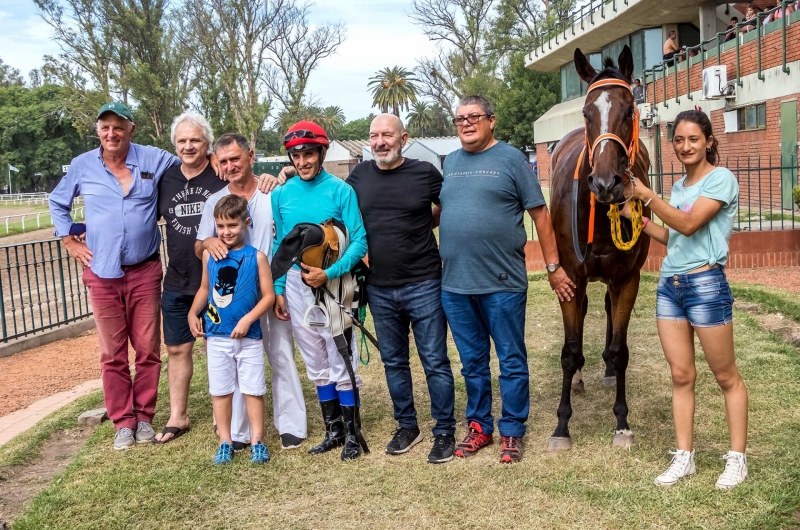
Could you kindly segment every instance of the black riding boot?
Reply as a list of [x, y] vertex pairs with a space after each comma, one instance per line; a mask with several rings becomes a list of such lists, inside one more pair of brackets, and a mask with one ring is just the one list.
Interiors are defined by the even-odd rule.
[[341, 459], [344, 461], [358, 458], [362, 453], [362, 448], [357, 435], [360, 431], [361, 424], [358, 406], [342, 406], [343, 417], [346, 430], [346, 435], [342, 452]]
[[309, 454], [322, 454], [342, 445], [345, 441], [345, 425], [342, 419], [342, 408], [338, 399], [320, 402], [323, 420], [325, 424], [326, 430], [325, 438], [319, 445], [315, 446], [308, 451]]

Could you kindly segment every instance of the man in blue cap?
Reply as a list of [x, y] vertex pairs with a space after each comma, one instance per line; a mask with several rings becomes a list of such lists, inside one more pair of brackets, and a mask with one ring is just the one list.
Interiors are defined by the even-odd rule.
[[[150, 442], [155, 434], [151, 426], [156, 400], [161, 363], [160, 354], [161, 333], [160, 312], [162, 266], [159, 254], [161, 238], [157, 224], [157, 202], [158, 182], [166, 169], [181, 162], [179, 158], [161, 149], [131, 143], [136, 128], [130, 110], [122, 103], [112, 102], [102, 106], [97, 115], [97, 132], [102, 146], [72, 159], [68, 172], [50, 196], [49, 206], [58, 237], [71, 256], [84, 266], [83, 280], [88, 289], [96, 323], [101, 355], [101, 371], [106, 409], [117, 430], [114, 449], [126, 449], [138, 442]], [[84, 197], [87, 232], [84, 240], [70, 233], [72, 203], [79, 194]], [[128, 341], [135, 350], [136, 375], [132, 382], [128, 360]]]

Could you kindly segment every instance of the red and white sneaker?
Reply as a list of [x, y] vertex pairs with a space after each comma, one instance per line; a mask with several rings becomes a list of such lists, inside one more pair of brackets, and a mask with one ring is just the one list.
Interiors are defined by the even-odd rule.
[[469, 423], [469, 431], [465, 438], [456, 446], [455, 456], [461, 458], [465, 458], [475, 455], [481, 449], [493, 443], [493, 438], [491, 434], [484, 434], [482, 428], [478, 422], [473, 421]]
[[500, 455], [500, 463], [516, 463], [522, 460], [524, 448], [522, 438], [507, 436], [501, 436], [502, 444]]

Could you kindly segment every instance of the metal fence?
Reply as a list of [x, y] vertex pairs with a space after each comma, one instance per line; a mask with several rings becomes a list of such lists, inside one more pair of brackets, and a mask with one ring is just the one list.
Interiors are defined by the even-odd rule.
[[[5, 342], [69, 323], [93, 315], [87, 290], [82, 281], [83, 267], [66, 252], [58, 238], [40, 241], [0, 246], [0, 332], [0, 342]], [[162, 237], [161, 250], [162, 263], [166, 267], [165, 227], [163, 222], [160, 227]]]
[[[792, 157], [787, 160], [770, 156], [757, 156], [753, 157], [733, 157], [721, 160], [719, 165], [729, 168], [737, 178], [740, 190], [738, 209], [734, 229], [757, 231], [791, 229], [800, 228], [800, 210], [793, 200], [792, 189], [798, 185], [798, 175], [800, 171], [797, 157]], [[650, 178], [652, 187], [662, 198], [669, 199], [673, 185], [685, 175], [682, 164], [670, 164], [659, 171], [655, 164], [651, 171]]]

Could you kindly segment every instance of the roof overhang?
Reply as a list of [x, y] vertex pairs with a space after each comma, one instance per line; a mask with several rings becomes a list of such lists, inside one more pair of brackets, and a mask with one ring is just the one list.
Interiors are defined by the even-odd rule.
[[[585, 53], [599, 52], [603, 46], [637, 31], [646, 28], [679, 23], [698, 22], [700, 6], [707, 4], [709, 0], [672, 0], [668, 2], [660, 0], [628, 0], [624, 2], [620, 0], [612, 3], [604, 3], [602, 10], [596, 10], [590, 15], [575, 19], [574, 24], [540, 47], [526, 55], [526, 66], [534, 70], [548, 72], [557, 72], [561, 66], [572, 61], [575, 48], [579, 48]], [[714, 5], [721, 5], [727, 3], [717, 0], [713, 0]]]

